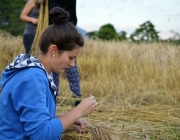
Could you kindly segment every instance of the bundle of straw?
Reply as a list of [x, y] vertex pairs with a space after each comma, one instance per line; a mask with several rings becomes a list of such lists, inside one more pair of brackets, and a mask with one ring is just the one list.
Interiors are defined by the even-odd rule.
[[[119, 138], [117, 132], [115, 132], [115, 130], [113, 128], [109, 127], [104, 124], [95, 124], [87, 126], [85, 130], [89, 132], [87, 133], [91, 133], [91, 140], [119, 140]], [[75, 127], [77, 126], [73, 125], [69, 127], [64, 133], [71, 133], [76, 130]]]
[[37, 56], [39, 53], [38, 45], [40, 37], [44, 30], [48, 27], [49, 19], [49, 11], [48, 0], [45, 0], [45, 1], [44, 5], [42, 2], [40, 5], [40, 9], [39, 13], [38, 22], [37, 28], [34, 40], [30, 51], [30, 55], [32, 55]]

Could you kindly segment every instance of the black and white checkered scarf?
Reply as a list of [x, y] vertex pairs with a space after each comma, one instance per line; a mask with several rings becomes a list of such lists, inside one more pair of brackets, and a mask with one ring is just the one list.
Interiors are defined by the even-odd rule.
[[5, 70], [8, 71], [13, 69], [17, 69], [31, 67], [37, 67], [43, 69], [45, 72], [49, 81], [51, 87], [54, 92], [54, 96], [56, 97], [57, 93], [57, 88], [53, 81], [52, 74], [48, 74], [44, 67], [36, 57], [31, 56], [27, 54], [22, 54], [18, 55], [10, 65], [6, 66]]

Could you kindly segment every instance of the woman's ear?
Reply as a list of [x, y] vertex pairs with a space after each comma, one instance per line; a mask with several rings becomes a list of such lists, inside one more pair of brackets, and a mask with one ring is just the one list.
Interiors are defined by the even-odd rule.
[[54, 57], [58, 54], [58, 50], [56, 44], [55, 46], [54, 44], [50, 46], [48, 52], [49, 50], [50, 55], [53, 57]]

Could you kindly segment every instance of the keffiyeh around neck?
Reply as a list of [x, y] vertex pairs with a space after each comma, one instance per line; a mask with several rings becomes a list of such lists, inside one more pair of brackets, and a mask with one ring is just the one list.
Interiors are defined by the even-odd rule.
[[31, 56], [27, 54], [21, 54], [19, 55], [18, 55], [10, 65], [6, 66], [5, 70], [7, 71], [15, 69], [18, 69], [30, 67], [36, 67], [40, 68], [44, 70], [46, 74], [52, 89], [54, 92], [54, 96], [57, 96], [57, 88], [53, 81], [52, 74], [48, 74], [44, 67], [36, 57]]

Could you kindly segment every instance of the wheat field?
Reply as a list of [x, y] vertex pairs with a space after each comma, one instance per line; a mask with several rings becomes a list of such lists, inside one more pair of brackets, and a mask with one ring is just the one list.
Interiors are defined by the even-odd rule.
[[[95, 96], [99, 102], [98, 106], [91, 115], [84, 117], [90, 124], [92, 132], [100, 132], [100, 134], [90, 133], [82, 135], [71, 131], [65, 132], [62, 137], [66, 140], [136, 140], [176, 140], [180, 139], [180, 46], [174, 46], [168, 43], [151, 43], [147, 44], [143, 43], [139, 44], [135, 44], [131, 42], [124, 42], [93, 40], [89, 40], [85, 38], [85, 44], [81, 53], [77, 58], [77, 65], [79, 70], [82, 98], [84, 98], [91, 94]], [[15, 37], [4, 31], [0, 31], [0, 72], [2, 72], [5, 66], [9, 64], [17, 54], [24, 53], [22, 41], [22, 37]], [[70, 90], [65, 74], [60, 74], [60, 96], [58, 96], [59, 102], [57, 106], [57, 113], [64, 113], [73, 108], [74, 99]], [[106, 133], [111, 134], [110, 132], [112, 132], [113, 137], [105, 138]]]

